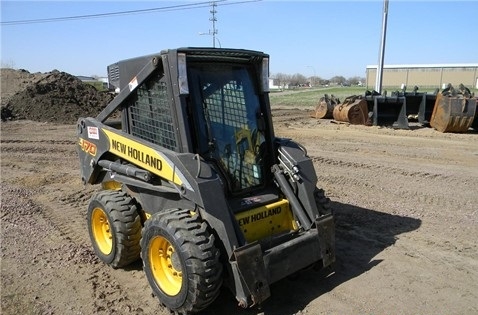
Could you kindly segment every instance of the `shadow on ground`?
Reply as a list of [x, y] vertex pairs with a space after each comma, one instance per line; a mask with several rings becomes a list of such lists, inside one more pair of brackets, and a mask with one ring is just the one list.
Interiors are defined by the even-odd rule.
[[304, 309], [310, 302], [340, 285], [362, 274], [378, 265], [381, 261], [373, 258], [379, 253], [395, 243], [398, 235], [418, 229], [422, 222], [417, 219], [384, 213], [338, 202], [332, 202], [336, 220], [336, 256], [335, 273], [331, 274], [329, 270], [316, 271], [312, 270], [306, 270], [299, 273], [293, 280], [286, 278], [276, 283], [271, 286], [271, 297], [262, 305], [262, 309], [255, 308], [249, 309], [242, 309], [238, 307], [235, 299], [228, 289], [224, 288], [217, 300], [204, 311], [199, 314], [204, 315], [217, 315], [221, 314], [254, 315], [260, 314], [269, 315], [290, 315], [295, 314]]

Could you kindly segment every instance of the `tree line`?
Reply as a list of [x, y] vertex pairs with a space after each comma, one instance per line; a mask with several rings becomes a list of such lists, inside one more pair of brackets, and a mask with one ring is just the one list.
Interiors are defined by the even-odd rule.
[[281, 87], [288, 86], [315, 86], [338, 85], [348, 86], [357, 85], [361, 85], [365, 84], [365, 78], [357, 76], [346, 78], [343, 76], [335, 76], [329, 79], [324, 79], [319, 76], [311, 76], [307, 77], [299, 73], [291, 75], [282, 73], [272, 74], [271, 78], [274, 79], [274, 84]]

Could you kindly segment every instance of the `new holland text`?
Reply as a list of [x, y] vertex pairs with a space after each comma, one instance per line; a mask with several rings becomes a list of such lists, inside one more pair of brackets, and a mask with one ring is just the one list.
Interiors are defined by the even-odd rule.
[[116, 151], [132, 158], [140, 163], [145, 164], [151, 167], [160, 171], [162, 170], [162, 160], [147, 153], [141, 151], [137, 149], [120, 142], [113, 139], [111, 141], [111, 147]]

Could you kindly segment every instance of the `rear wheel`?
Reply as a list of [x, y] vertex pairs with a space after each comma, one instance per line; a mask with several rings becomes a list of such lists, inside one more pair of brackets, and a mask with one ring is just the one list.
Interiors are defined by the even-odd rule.
[[87, 217], [89, 234], [96, 254], [103, 262], [115, 268], [125, 266], [139, 259], [140, 255], [140, 248], [139, 244], [141, 236], [141, 230], [142, 226], [135, 202], [126, 193], [119, 191], [107, 191], [99, 192], [93, 196], [89, 204]]
[[323, 215], [333, 213], [331, 205], [330, 200], [328, 197], [327, 198], [323, 189], [316, 188], [314, 192], [314, 198], [320, 215]]
[[146, 275], [154, 293], [164, 305], [177, 314], [186, 314], [198, 312], [206, 307], [214, 301], [218, 295], [222, 282], [222, 266], [219, 261], [219, 250], [214, 246], [215, 237], [209, 233], [207, 224], [201, 220], [198, 215], [187, 210], [175, 210], [153, 215], [145, 224], [142, 235], [141, 246], [141, 254]]

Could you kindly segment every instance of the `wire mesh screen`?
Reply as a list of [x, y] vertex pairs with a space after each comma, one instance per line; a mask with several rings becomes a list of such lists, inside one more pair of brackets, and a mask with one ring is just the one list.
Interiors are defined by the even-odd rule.
[[218, 89], [215, 93], [212, 94], [206, 99], [208, 112], [210, 121], [232, 127], [241, 128], [247, 125], [247, 113], [244, 94], [241, 89], [238, 89], [232, 82], [228, 84], [224, 85], [222, 89]]
[[216, 144], [221, 163], [228, 171], [232, 180], [234, 190], [239, 190], [255, 186], [261, 184], [261, 167], [258, 163], [258, 158], [256, 150], [257, 140], [257, 132], [255, 127], [255, 119], [249, 117], [246, 102], [255, 103], [250, 100], [246, 100], [247, 97], [242, 85], [235, 81], [230, 81], [219, 88], [205, 98], [203, 104], [205, 112], [209, 119], [211, 127]]
[[130, 114], [132, 125], [131, 131], [133, 135], [172, 150], [175, 150], [177, 145], [174, 129], [171, 109], [168, 101], [167, 88], [166, 83], [161, 81], [159, 76], [155, 76], [150, 79], [137, 88], [137, 99], [130, 108]]

